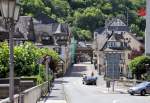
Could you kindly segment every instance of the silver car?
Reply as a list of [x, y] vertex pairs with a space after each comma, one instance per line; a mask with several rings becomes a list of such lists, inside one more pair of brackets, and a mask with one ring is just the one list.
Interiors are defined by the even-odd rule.
[[83, 84], [88, 85], [97, 85], [97, 77], [91, 76], [83, 76], [83, 81], [82, 79], [83, 83]]
[[128, 93], [130, 93], [132, 95], [137, 94], [141, 94], [143, 96], [146, 94], [150, 94], [150, 82], [143, 82], [133, 87], [129, 88]]

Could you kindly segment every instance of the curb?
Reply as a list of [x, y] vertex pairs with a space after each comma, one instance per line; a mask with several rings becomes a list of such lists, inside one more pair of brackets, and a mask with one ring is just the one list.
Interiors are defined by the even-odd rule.
[[68, 103], [64, 100], [47, 100], [47, 103]]
[[[64, 97], [66, 101], [66, 103], [71, 103], [69, 97], [65, 91], [64, 83], [62, 83], [64, 95]], [[64, 78], [63, 79], [64, 81]]]

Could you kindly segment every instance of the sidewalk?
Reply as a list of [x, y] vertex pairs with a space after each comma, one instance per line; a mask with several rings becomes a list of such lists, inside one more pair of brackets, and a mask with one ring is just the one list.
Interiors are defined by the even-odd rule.
[[101, 74], [100, 76], [98, 76], [97, 84], [100, 89], [105, 93], [119, 93], [126, 94], [129, 87], [127, 87], [120, 83], [116, 82], [115, 83], [114, 88], [114, 92], [111, 90], [113, 90], [112, 83], [112, 81], [109, 89], [106, 87], [106, 82]]
[[39, 103], [67, 103], [65, 97], [64, 89], [63, 84], [63, 78], [58, 78], [56, 79], [55, 79], [53, 88], [52, 89], [52, 90], [48, 95], [38, 102]]
[[128, 92], [127, 91], [129, 87], [124, 86], [122, 83], [116, 82], [115, 83], [114, 88], [114, 92], [113, 92], [112, 81], [111, 83], [111, 87], [108, 89], [106, 86], [106, 81], [104, 79], [103, 75], [99, 75], [97, 70], [94, 69], [94, 65], [92, 64], [88, 64], [91, 66], [88, 66], [89, 71], [85, 74], [90, 75], [91, 75], [92, 72], [94, 72], [94, 75], [98, 77], [97, 84], [97, 86], [101, 92], [105, 93], [120, 93], [124, 94]]

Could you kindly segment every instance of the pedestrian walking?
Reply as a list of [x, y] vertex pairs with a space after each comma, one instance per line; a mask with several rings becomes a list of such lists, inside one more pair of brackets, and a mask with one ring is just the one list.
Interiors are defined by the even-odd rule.
[[93, 77], [94, 76], [94, 72], [92, 70], [91, 76]]

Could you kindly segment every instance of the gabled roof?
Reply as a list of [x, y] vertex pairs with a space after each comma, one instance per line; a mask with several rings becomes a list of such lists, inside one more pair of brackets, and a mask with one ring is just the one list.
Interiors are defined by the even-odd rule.
[[107, 35], [99, 35], [99, 40], [98, 38], [97, 43], [101, 45], [98, 45], [98, 51], [99, 50], [101, 50], [104, 46], [109, 38], [108, 37]]
[[35, 41], [35, 37], [34, 30], [33, 20], [31, 16], [20, 16], [18, 21], [15, 27], [16, 30], [15, 31], [23, 35], [26, 40]]
[[[14, 38], [18, 39], [22, 40], [20, 39], [29, 40], [33, 40], [34, 39], [33, 35], [34, 33], [33, 26], [32, 22], [33, 24], [32, 19], [32, 17], [28, 16], [20, 16], [18, 21], [15, 26], [15, 32], [13, 36], [14, 36]], [[5, 26], [2, 18], [0, 18], [0, 30], [1, 34], [0, 35], [1, 35], [1, 39], [4, 40], [8, 39], [9, 37], [8, 35], [7, 37], [8, 31], [4, 28]]]
[[117, 18], [113, 18], [109, 21], [109, 25], [107, 26], [127, 26], [121, 19]]
[[69, 31], [70, 33], [68, 24], [64, 24], [66, 23], [62, 24], [55, 23], [53, 24], [52, 25], [52, 30], [54, 35], [59, 35], [60, 33], [60, 35], [64, 34], [65, 35], [69, 35], [70, 34]]
[[103, 27], [101, 27], [97, 29], [93, 32], [98, 32], [96, 33], [100, 34], [106, 29]]
[[106, 27], [108, 31], [122, 31], [129, 32], [129, 29], [127, 25], [121, 20], [117, 18], [114, 18], [110, 20], [105, 24], [105, 27], [101, 27], [95, 30], [94, 32], [97, 32], [99, 34], [103, 34], [104, 31], [106, 31]]
[[43, 24], [48, 24], [57, 23], [55, 20], [49, 17], [43, 13], [39, 13], [36, 17], [36, 20]]
[[117, 38], [116, 40], [115, 34], [111, 34], [113, 35], [107, 40], [110, 41], [117, 41]]
[[108, 26], [108, 30], [111, 31], [129, 31], [129, 28], [126, 26]]
[[[111, 20], [106, 24], [105, 28], [103, 27], [97, 29], [94, 31], [101, 35], [98, 35], [97, 38], [98, 38], [97, 41], [94, 41], [95, 42], [94, 46], [95, 45], [99, 44], [98, 45], [98, 50], [102, 50], [106, 49], [105, 46], [108, 40], [109, 41], [118, 41], [123, 42], [124, 40], [124, 36], [127, 34], [123, 34], [127, 32], [130, 35], [128, 26], [121, 20], [117, 18]], [[121, 33], [122, 34], [118, 33], [120, 34], [114, 34], [118, 32], [114, 32], [117, 31], [126, 31]], [[132, 34], [131, 37], [136, 40], [138, 39], [136, 38], [135, 38]], [[95, 43], [98, 42], [97, 43], [97, 44]], [[106, 28], [108, 29], [105, 29]]]

